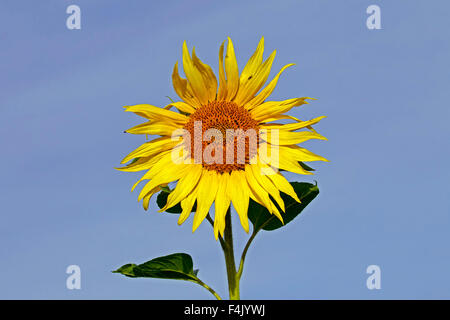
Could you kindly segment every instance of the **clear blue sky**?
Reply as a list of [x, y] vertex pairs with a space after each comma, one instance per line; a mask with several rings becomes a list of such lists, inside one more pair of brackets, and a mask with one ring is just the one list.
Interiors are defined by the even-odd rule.
[[[308, 95], [319, 99], [290, 113], [303, 119], [328, 115], [316, 128], [330, 141], [313, 141], [305, 145], [332, 161], [313, 165], [318, 173], [312, 177], [289, 175], [291, 181], [318, 181], [321, 193], [300, 217], [280, 231], [259, 235], [249, 253], [241, 287], [242, 299], [371, 299], [450, 298], [450, 284], [449, 109], [450, 40], [448, 24], [450, 1], [313, 0], [277, 1], [133, 1], [80, 0], [24, 1], [2, 0], [0, 6], [0, 148], [0, 244], [0, 298], [56, 299], [210, 299], [210, 294], [202, 288], [186, 282], [128, 278], [109, 272], [128, 262], [143, 262], [155, 257], [176, 252], [191, 253], [201, 278], [225, 296], [226, 284], [223, 256], [207, 222], [192, 235], [191, 220], [179, 228], [176, 216], [156, 212], [154, 202], [146, 213], [130, 188], [140, 175], [114, 171], [123, 156], [143, 142], [143, 138], [122, 132], [143, 120], [124, 112], [121, 106], [142, 103], [166, 105], [168, 96], [175, 97], [169, 78], [175, 61], [180, 60], [183, 40], [217, 71], [219, 44], [229, 36], [233, 39], [241, 68], [253, 51], [262, 35], [266, 36], [266, 54], [277, 48], [274, 70], [291, 61], [298, 65], [284, 73], [272, 98], [281, 99]], [[82, 290], [66, 290], [66, 266], [73, 264], [81, 266]], [[66, 29], [66, 7], [72, 3], [81, 6], [82, 30]], [[366, 8], [373, 3], [381, 7], [382, 30], [366, 29]], [[381, 267], [382, 290], [366, 289], [366, 268], [373, 263]], [[238, 253], [248, 235], [236, 227]]]

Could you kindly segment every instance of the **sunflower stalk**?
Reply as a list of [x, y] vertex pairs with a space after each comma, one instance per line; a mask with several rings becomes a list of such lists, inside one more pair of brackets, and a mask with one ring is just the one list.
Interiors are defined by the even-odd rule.
[[223, 247], [226, 265], [229, 293], [229, 300], [240, 300], [240, 295], [239, 284], [240, 278], [237, 273], [236, 268], [234, 253], [233, 244], [232, 225], [230, 208], [229, 208], [226, 215], [225, 220], [224, 241], [226, 245]]

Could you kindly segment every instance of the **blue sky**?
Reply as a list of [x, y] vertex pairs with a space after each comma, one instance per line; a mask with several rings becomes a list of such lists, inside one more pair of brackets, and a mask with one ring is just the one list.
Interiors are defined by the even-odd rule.
[[[318, 181], [321, 193], [299, 218], [281, 230], [259, 234], [248, 254], [241, 287], [242, 299], [450, 299], [450, 207], [448, 166], [450, 43], [448, 32], [449, 1], [304, 0], [288, 1], [87, 1], [4, 1], [0, 5], [0, 113], [0, 177], [0, 262], [0, 299], [210, 299], [209, 292], [190, 283], [149, 279], [129, 279], [109, 272], [128, 262], [143, 262], [155, 257], [176, 252], [191, 253], [201, 278], [226, 297], [226, 283], [223, 256], [207, 222], [192, 235], [191, 219], [181, 227], [176, 224], [177, 216], [157, 213], [154, 202], [146, 213], [130, 188], [140, 175], [113, 170], [124, 156], [144, 141], [142, 137], [122, 133], [142, 120], [123, 111], [122, 106], [143, 103], [165, 106], [168, 96], [175, 97], [169, 78], [175, 61], [180, 60], [183, 40], [217, 71], [219, 45], [228, 36], [232, 36], [241, 68], [263, 35], [266, 41], [266, 55], [278, 49], [272, 74], [290, 61], [298, 64], [284, 73], [272, 99], [308, 96], [319, 98], [310, 105], [295, 109], [290, 114], [305, 119], [323, 115], [329, 116], [315, 128], [330, 140], [306, 142], [307, 147], [332, 161], [312, 165], [318, 170], [314, 177], [287, 175], [290, 181]], [[72, 264], [81, 266], [82, 290], [67, 290], [65, 269]], [[74, 3], [81, 7], [82, 30], [66, 29], [66, 7]], [[380, 5], [382, 30], [366, 29], [366, 8], [372, 4]], [[366, 289], [366, 267], [373, 264], [381, 266], [381, 290]], [[237, 227], [237, 252], [242, 248], [248, 235]]]

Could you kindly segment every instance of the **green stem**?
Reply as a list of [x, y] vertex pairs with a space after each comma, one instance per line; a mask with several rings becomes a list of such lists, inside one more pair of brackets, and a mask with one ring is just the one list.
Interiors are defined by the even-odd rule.
[[258, 229], [254, 229], [251, 236], [247, 242], [245, 247], [242, 253], [239, 268], [237, 274], [237, 278], [240, 279], [242, 275], [245, 261], [246, 255], [249, 248], [254, 239], [259, 231], [265, 227], [270, 221], [270, 219], [269, 219], [263, 223]]
[[200, 285], [206, 289], [212, 294], [213, 294], [216, 299], [218, 300], [222, 300], [222, 299], [217, 293], [217, 292], [210, 287], [198, 278], [197, 277], [195, 282], [194, 280], [194, 282]]
[[223, 247], [225, 258], [227, 275], [229, 291], [229, 296], [230, 300], [240, 300], [239, 283], [239, 279], [237, 275], [234, 255], [233, 242], [232, 229], [230, 208], [229, 208], [226, 215], [225, 219], [225, 223], [224, 238], [225, 246]]
[[240, 279], [242, 275], [244, 266], [245, 258], [248, 250], [258, 231], [254, 232], [256, 231], [254, 230], [245, 247], [242, 254], [239, 267], [237, 274], [237, 278]]

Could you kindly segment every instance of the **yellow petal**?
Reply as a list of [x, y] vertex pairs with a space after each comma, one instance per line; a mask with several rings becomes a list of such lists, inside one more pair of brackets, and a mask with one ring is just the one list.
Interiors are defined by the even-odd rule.
[[261, 122], [276, 115], [285, 113], [294, 107], [309, 103], [305, 99], [312, 99], [308, 97], [300, 97], [302, 98], [297, 98], [280, 101], [271, 101], [265, 102], [253, 108], [250, 112], [252, 118], [256, 120]]
[[166, 211], [167, 209], [172, 207], [188, 196], [193, 190], [197, 184], [202, 173], [202, 164], [192, 164], [187, 172], [178, 182], [174, 190], [168, 196], [166, 205], [158, 211], [161, 212]]
[[219, 100], [225, 100], [227, 96], [227, 85], [224, 68], [223, 54], [224, 50], [224, 42], [223, 42], [220, 47], [219, 52], [219, 86], [217, 98]]
[[214, 73], [209, 65], [205, 64], [196, 56], [195, 52], [195, 48], [193, 48], [192, 53], [192, 60], [194, 64], [194, 66], [198, 69], [201, 74], [203, 78], [203, 80], [207, 93], [208, 101], [212, 101], [215, 100], [217, 91], [217, 80], [214, 74]]
[[260, 146], [258, 152], [258, 156], [261, 161], [275, 168], [281, 169], [300, 174], [311, 175], [314, 173], [304, 170], [296, 160], [292, 158], [291, 153], [285, 151], [281, 145], [277, 150], [278, 154], [279, 152], [278, 157], [271, 157], [260, 150], [266, 148], [269, 150], [271, 149], [266, 146]]
[[264, 173], [268, 173], [267, 172], [263, 172], [263, 168], [261, 167], [260, 163], [253, 165], [249, 165], [247, 166], [251, 169], [252, 173], [256, 180], [263, 189], [269, 193], [272, 197], [278, 204], [282, 211], [286, 211], [285, 210], [284, 202], [280, 195], [279, 191], [275, 186], [273, 183]]
[[139, 201], [151, 190], [155, 187], [163, 184], [173, 182], [178, 180], [185, 175], [185, 171], [191, 167], [191, 164], [178, 163], [174, 163], [172, 158], [172, 154], [167, 154], [159, 160], [141, 179], [151, 179], [143, 188], [140, 193], [138, 199]]
[[172, 140], [171, 137], [161, 137], [148, 142], [143, 144], [126, 156], [121, 162], [123, 164], [133, 159], [143, 157], [148, 157], [166, 150], [171, 149], [177, 145], [180, 141], [181, 137], [176, 140]]
[[247, 64], [244, 68], [242, 72], [240, 77], [240, 81], [239, 90], [236, 96], [235, 100], [239, 105], [243, 105], [253, 98], [256, 93], [257, 93], [267, 80], [270, 73], [271, 67], [276, 54], [275, 50], [263, 64], [262, 60], [264, 48], [264, 38], [262, 38], [255, 52], [249, 60]]
[[281, 153], [285, 156], [298, 161], [323, 161], [328, 162], [328, 160], [327, 159], [312, 152], [304, 148], [297, 146], [280, 146], [280, 155]]
[[147, 194], [143, 199], [143, 206], [144, 210], [148, 210], [150, 200], [153, 195], [161, 190], [160, 186], [159, 186], [157, 187], [156, 187]]
[[182, 126], [178, 124], [173, 122], [157, 121], [148, 121], [148, 122], [138, 125], [126, 130], [127, 133], [134, 134], [158, 135], [165, 136], [171, 136], [177, 130], [182, 128]]
[[198, 187], [196, 187], [189, 195], [188, 197], [181, 201], [182, 212], [178, 220], [178, 224], [180, 225], [189, 217], [192, 210], [192, 208], [196, 200], [196, 198]]
[[223, 236], [225, 225], [225, 218], [227, 211], [230, 206], [230, 198], [227, 191], [229, 178], [229, 173], [225, 173], [218, 176], [218, 188], [215, 200], [215, 204], [214, 227], [214, 232], [215, 238], [217, 241], [219, 233]]
[[183, 113], [191, 114], [195, 112], [195, 108], [191, 105], [187, 103], [183, 102], [174, 102], [164, 107], [168, 109], [173, 106], [177, 108], [180, 112], [185, 112]]
[[227, 93], [226, 100], [232, 100], [235, 96], [238, 90], [239, 86], [239, 72], [236, 58], [233, 44], [230, 38], [228, 36], [228, 41], [227, 52], [225, 58], [225, 68], [227, 80]]
[[159, 154], [152, 156], [139, 158], [138, 160], [125, 166], [125, 167], [116, 168], [117, 170], [125, 172], [135, 172], [149, 169], [150, 168], [164, 155], [168, 151], [164, 151]]
[[287, 68], [294, 65], [295, 64], [289, 64], [284, 66], [270, 83], [254, 98], [247, 103], [244, 107], [248, 108], [246, 109], [252, 108], [259, 105], [268, 98], [273, 91], [275, 87], [282, 72]]
[[214, 171], [204, 170], [204, 171], [198, 185], [197, 202], [197, 209], [194, 217], [193, 226], [193, 232], [198, 228], [201, 223], [205, 218], [216, 196], [218, 185], [218, 180], [217, 173]]
[[200, 103], [196, 97], [195, 97], [191, 87], [187, 80], [182, 78], [179, 76], [178, 67], [178, 62], [177, 62], [174, 67], [172, 75], [172, 80], [173, 86], [175, 91], [181, 99], [182, 99], [188, 104], [194, 107], [199, 106], [200, 106]]
[[[328, 140], [325, 137], [315, 132], [307, 131], [295, 132], [272, 129], [277, 131], [268, 130], [265, 132], [261, 131], [260, 138], [263, 140], [268, 142], [273, 145], [293, 145], [301, 143], [311, 139]], [[278, 142], [274, 137], [278, 136]]]
[[249, 231], [248, 213], [249, 199], [249, 187], [246, 181], [246, 176], [244, 171], [232, 171], [230, 177], [229, 175], [228, 193], [233, 203], [233, 205], [240, 219], [241, 224], [244, 230], [248, 233]]
[[146, 184], [141, 191], [138, 197], [138, 201], [142, 200], [149, 192], [155, 188], [155, 187], [164, 185], [177, 180], [184, 174], [184, 171], [183, 171], [179, 169], [177, 171], [173, 170], [169, 171], [166, 171], [165, 173], [157, 175]]
[[246, 105], [248, 101], [252, 100], [257, 93], [266, 82], [270, 73], [271, 68], [276, 54], [275, 50], [264, 63], [260, 67], [252, 78], [250, 78], [248, 82], [242, 90], [240, 89], [240, 93], [242, 91], [242, 96], [240, 96], [240, 104], [245, 105], [250, 111], [255, 105]]
[[299, 174], [308, 175], [313, 175], [313, 173], [302, 168], [298, 162], [285, 156], [280, 152], [280, 157], [278, 161], [278, 163], [270, 163], [271, 165], [280, 169], [288, 171]]
[[268, 194], [256, 179], [252, 172], [251, 165], [246, 165], [245, 170], [245, 174], [247, 182], [250, 187], [252, 194], [255, 198], [254, 200], [266, 207], [269, 211], [274, 214], [282, 221], [283, 220], [279, 212], [276, 207], [269, 198]]
[[259, 120], [260, 123], [265, 125], [269, 125], [269, 122], [273, 121], [284, 120], [284, 119], [293, 120], [298, 122], [302, 121], [292, 116], [284, 114], [274, 114], [272, 115], [267, 117], [262, 120]]
[[268, 164], [263, 164], [265, 165], [262, 165], [267, 176], [273, 183], [277, 189], [293, 198], [295, 200], [300, 203], [301, 202], [294, 190], [292, 186], [284, 176], [279, 172], [275, 171], [272, 167], [267, 165]]
[[126, 106], [124, 107], [126, 112], [132, 112], [142, 116], [150, 120], [165, 121], [169, 121], [184, 124], [188, 121], [188, 117], [182, 114], [175, 112], [162, 108], [147, 104], [138, 104], [140, 105]]
[[183, 66], [184, 72], [191, 87], [195, 97], [197, 98], [201, 105], [205, 105], [208, 103], [208, 99], [207, 90], [201, 72], [197, 69], [192, 60], [189, 53], [186, 42], [183, 42]]
[[274, 123], [268, 124], [264, 124], [260, 125], [261, 128], [266, 129], [276, 129], [288, 131], [293, 131], [308, 127], [309, 126], [316, 124], [326, 117], [327, 116], [322, 116], [307, 121], [303, 121], [299, 120], [298, 121], [294, 123], [284, 124]]
[[240, 84], [244, 84], [248, 82], [250, 80], [247, 78], [253, 77], [260, 66], [263, 60], [264, 44], [264, 37], [262, 37], [254, 53], [250, 58], [241, 73], [240, 80]]

